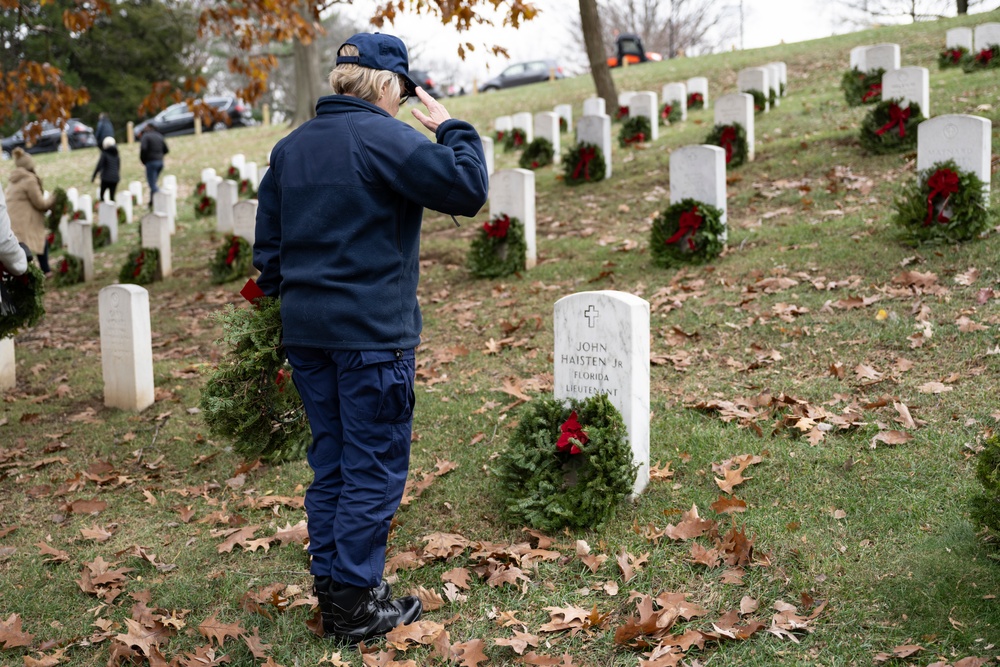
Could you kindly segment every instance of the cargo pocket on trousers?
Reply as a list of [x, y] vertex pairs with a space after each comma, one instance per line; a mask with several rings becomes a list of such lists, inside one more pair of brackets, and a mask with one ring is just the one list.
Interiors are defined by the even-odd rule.
[[391, 355], [391, 361], [380, 361], [372, 368], [378, 373], [380, 392], [379, 403], [373, 421], [379, 423], [404, 423], [411, 420], [415, 401], [415, 396], [413, 388], [414, 360], [412, 351], [404, 352], [402, 358], [397, 359], [394, 352], [380, 352], [376, 353], [362, 352], [362, 356], [367, 365], [369, 358], [375, 356]]

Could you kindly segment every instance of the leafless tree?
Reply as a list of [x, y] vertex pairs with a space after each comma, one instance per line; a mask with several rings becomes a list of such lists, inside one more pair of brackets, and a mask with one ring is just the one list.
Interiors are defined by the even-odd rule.
[[730, 29], [725, 19], [727, 12], [723, 0], [618, 0], [611, 2], [603, 2], [600, 6], [601, 18], [605, 32], [607, 44], [613, 45], [615, 36], [621, 33], [638, 33], [646, 50], [660, 53], [666, 58], [671, 58], [684, 54], [692, 55], [712, 51], [729, 35]]
[[987, 0], [838, 0], [843, 13], [840, 20], [845, 24], [865, 27], [879, 23], [895, 23], [907, 21], [913, 22], [938, 19], [950, 15], [953, 7], [957, 14], [967, 14], [970, 8], [982, 4]]

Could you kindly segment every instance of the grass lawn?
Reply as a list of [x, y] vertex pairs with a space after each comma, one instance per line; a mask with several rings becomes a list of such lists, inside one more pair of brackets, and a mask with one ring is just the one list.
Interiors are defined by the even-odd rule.
[[[932, 114], [973, 113], [993, 121], [993, 155], [1000, 155], [1000, 76], [936, 69], [947, 28], [1000, 19], [992, 13], [768, 48], [636, 66], [614, 72], [619, 90], [650, 90], [694, 76], [708, 76], [712, 99], [734, 91], [737, 70], [781, 59], [788, 64], [788, 95], [772, 113], [756, 116], [757, 158], [728, 174], [729, 247], [717, 262], [675, 271], [655, 269], [648, 254], [651, 221], [669, 202], [669, 151], [702, 141], [712, 127], [712, 109], [695, 111], [642, 150], [615, 150], [613, 179], [571, 189], [555, 167], [536, 172], [539, 266], [499, 282], [471, 278], [465, 254], [487, 211], [455, 228], [451, 218], [428, 212], [424, 224], [420, 294], [425, 324], [420, 350], [411, 475], [422, 483], [395, 517], [388, 573], [396, 591], [418, 591], [428, 610], [419, 624], [359, 653], [317, 638], [306, 624], [313, 617], [301, 500], [312, 474], [303, 460], [274, 467], [237, 458], [229, 441], [210, 436], [197, 407], [205, 377], [224, 352], [214, 315], [228, 303], [242, 307], [241, 282], [212, 285], [208, 266], [223, 241], [212, 219], [195, 219], [192, 194], [202, 168], [225, 169], [233, 152], [261, 163], [287, 128], [266, 127], [171, 139], [167, 168], [180, 182], [172, 279], [149, 286], [157, 403], [138, 415], [104, 408], [96, 293], [113, 282], [138, 237], [137, 224], [122, 228], [119, 243], [97, 252], [95, 282], [47, 292], [45, 320], [16, 338], [18, 383], [0, 403], [0, 665], [421, 665], [451, 662], [464, 665], [759, 665], [980, 664], [1000, 657], [1000, 564], [967, 519], [976, 454], [1000, 418], [999, 235], [964, 244], [909, 247], [891, 223], [894, 197], [915, 172], [915, 155], [866, 156], [856, 134], [867, 108], [847, 107], [838, 86], [853, 45], [900, 42], [903, 64], [930, 68]], [[651, 458], [659, 472], [643, 495], [598, 531], [544, 535], [504, 523], [491, 467], [518, 420], [519, 396], [552, 392], [552, 304], [566, 294], [599, 288], [635, 293], [651, 302]], [[472, 121], [486, 135], [495, 116], [571, 103], [578, 119], [593, 83], [581, 77], [444, 102], [454, 116]], [[46, 185], [89, 191], [95, 150], [35, 157]], [[747, 504], [744, 512], [719, 514], [711, 507], [721, 496], [713, 465], [747, 453], [761, 457], [731, 494]], [[697, 562], [713, 531], [753, 540], [737, 564]], [[672, 540], [670, 527], [692, 519], [691, 506], [713, 526], [705, 536]], [[122, 183], [143, 179], [136, 146], [122, 144]], [[626, 631], [654, 615], [660, 625], [645, 635]], [[497, 150], [497, 169], [516, 167], [518, 155]], [[885, 430], [906, 432], [898, 446], [875, 439]], [[4, 183], [14, 165], [0, 162]], [[842, 429], [829, 418], [847, 413]]]

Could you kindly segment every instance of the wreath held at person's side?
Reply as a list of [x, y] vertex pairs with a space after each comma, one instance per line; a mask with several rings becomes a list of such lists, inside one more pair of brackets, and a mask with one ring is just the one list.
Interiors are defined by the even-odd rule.
[[695, 110], [704, 108], [705, 104], [703, 94], [699, 92], [693, 92], [688, 94], [687, 107], [690, 110]]
[[552, 144], [547, 138], [539, 137], [528, 144], [519, 159], [519, 165], [521, 168], [534, 170], [552, 164], [554, 155], [554, 149]]
[[72, 285], [83, 282], [84, 278], [83, 262], [81, 258], [67, 253], [59, 259], [55, 261], [52, 267], [53, 278], [53, 283], [58, 287]]
[[505, 133], [504, 140], [503, 138], [505, 152], [509, 152], [514, 150], [518, 150], [524, 147], [526, 143], [526, 134], [524, 130], [520, 128], [513, 128]]
[[261, 458], [273, 462], [302, 459], [311, 441], [310, 429], [301, 399], [292, 381], [292, 370], [286, 362], [281, 340], [282, 330], [279, 299], [263, 296], [251, 280], [244, 289], [244, 295], [251, 286], [260, 294], [251, 297], [254, 307], [239, 308], [229, 305], [214, 317], [222, 324], [223, 336], [216, 343], [226, 348], [224, 356], [209, 377], [202, 392], [200, 406], [205, 421], [212, 435], [232, 441], [234, 450], [245, 459]]
[[725, 245], [724, 241], [726, 230], [722, 218], [722, 210], [689, 197], [669, 207], [654, 219], [650, 243], [650, 252], [655, 265], [665, 268], [672, 268], [687, 264], [699, 264], [707, 262], [720, 255]]
[[939, 53], [938, 60], [939, 69], [958, 68], [962, 66], [963, 59], [968, 55], [969, 51], [966, 47], [961, 46], [957, 46], [944, 49]]
[[631, 493], [637, 471], [627, 439], [627, 430], [621, 415], [604, 393], [584, 400], [570, 400], [568, 406], [562, 401], [551, 398], [535, 398], [522, 409], [517, 426], [495, 464], [497, 498], [502, 505], [504, 518], [515, 525], [528, 525], [550, 533], [566, 527], [575, 530], [598, 529], [614, 516], [618, 506]]
[[45, 280], [44, 274], [33, 262], [29, 262], [27, 273], [17, 276], [6, 272], [0, 264], [0, 339], [16, 335], [19, 331], [34, 326], [45, 314], [44, 304]]
[[579, 142], [573, 147], [569, 148], [562, 158], [564, 173], [563, 181], [568, 185], [576, 185], [586, 182], [596, 182], [604, 179], [606, 174], [606, 167], [605, 158], [600, 147], [594, 144], [585, 142]]
[[716, 124], [705, 140], [704, 144], [719, 146], [725, 150], [727, 168], [735, 168], [747, 162], [749, 148], [745, 129], [740, 123]]
[[211, 264], [212, 283], [220, 284], [248, 276], [252, 263], [252, 248], [248, 241], [239, 236], [231, 235], [218, 249]]
[[473, 276], [480, 278], [494, 278], [506, 276], [525, 270], [526, 264], [527, 246], [523, 224], [519, 219], [502, 214], [483, 224], [472, 242], [467, 261], [468, 268]]
[[671, 124], [682, 121], [682, 114], [679, 101], [668, 101], [661, 106], [659, 118], [661, 124]]
[[846, 102], [850, 106], [859, 106], [865, 104], [873, 104], [881, 101], [881, 83], [885, 70], [880, 68], [867, 72], [863, 72], [856, 67], [844, 73], [841, 82], [841, 88], [844, 93]]
[[980, 50], [974, 54], [968, 54], [962, 59], [961, 64], [964, 72], [970, 73], [982, 70], [1000, 68], [1000, 45], [992, 45], [988, 47]]
[[925, 119], [919, 104], [912, 102], [905, 108], [903, 99], [895, 98], [890, 100], [884, 100], [871, 109], [862, 122], [859, 139], [863, 147], [869, 152], [875, 154], [886, 154], [915, 149], [917, 141], [917, 126]]
[[991, 213], [985, 201], [983, 192], [984, 184], [975, 173], [963, 170], [952, 160], [936, 163], [919, 174], [915, 181], [907, 185], [896, 202], [897, 212], [893, 222], [901, 228], [903, 241], [914, 244], [937, 241], [949, 243], [972, 240], [991, 226]]
[[66, 192], [61, 188], [56, 187], [53, 193], [53, 197], [54, 201], [53, 206], [49, 210], [46, 217], [46, 227], [50, 232], [54, 232], [58, 231], [61, 220], [64, 215], [69, 215], [71, 211], [71, 207]]
[[124, 284], [128, 283], [140, 285], [150, 284], [160, 279], [159, 258], [159, 251], [155, 248], [147, 248], [139, 247], [130, 252], [119, 273], [119, 282]]
[[652, 129], [650, 121], [646, 116], [639, 115], [628, 119], [623, 123], [618, 136], [618, 140], [621, 147], [638, 146], [652, 138]]

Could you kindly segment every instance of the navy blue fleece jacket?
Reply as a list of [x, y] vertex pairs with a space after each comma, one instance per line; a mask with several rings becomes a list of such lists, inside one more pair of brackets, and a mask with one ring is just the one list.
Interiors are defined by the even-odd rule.
[[419, 271], [419, 235], [424, 207], [447, 214], [475, 216], [488, 197], [488, 178], [481, 141], [471, 124], [453, 119], [441, 123], [436, 132], [436, 143], [374, 105], [350, 96], [330, 95], [317, 101], [317, 116], [280, 141], [271, 152], [270, 167], [259, 185], [254, 264], [262, 273], [256, 282], [267, 296], [280, 296], [285, 345], [347, 350], [409, 349], [418, 345], [422, 322], [416, 295]]

